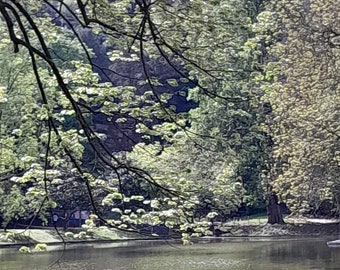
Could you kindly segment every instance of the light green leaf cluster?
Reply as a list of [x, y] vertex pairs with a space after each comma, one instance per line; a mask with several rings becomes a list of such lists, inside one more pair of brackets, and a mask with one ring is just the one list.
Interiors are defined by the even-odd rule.
[[[248, 38], [252, 37], [248, 1], [191, 1], [182, 5], [175, 2], [169, 5], [159, 1], [152, 6], [151, 12], [154, 25], [160, 33], [171, 32], [171, 39], [165, 34], [158, 43], [167, 55], [174, 58], [189, 71], [189, 79], [198, 79], [199, 86], [189, 90], [189, 98], [197, 102], [199, 107], [181, 115], [171, 114], [176, 121], [153, 125], [147, 122], [138, 123], [137, 131], [143, 134], [145, 139], [157, 136], [163, 140], [148, 144], [139, 144], [135, 146], [133, 152], [128, 154], [128, 159], [135, 165], [148, 171], [159, 185], [180, 193], [180, 202], [158, 197], [157, 207], [146, 215], [154, 225], [162, 222], [172, 228], [179, 228], [183, 232], [191, 226], [205, 227], [198, 220], [217, 218], [216, 213], [225, 215], [235, 210], [243, 203], [252, 202], [254, 206], [262, 201], [260, 177], [264, 164], [263, 154], [267, 139], [261, 128], [262, 121], [259, 102], [262, 91], [249, 84], [253, 63], [258, 46], [256, 41], [246, 44]], [[168, 115], [160, 115], [158, 105], [147, 100], [155, 94], [150, 90], [140, 99], [151, 105], [149, 108], [143, 105], [144, 115], [139, 112], [135, 116], [147, 115], [171, 121]], [[160, 51], [146, 44], [146, 49], [151, 57], [160, 57]], [[172, 87], [178, 86], [178, 80], [171, 78], [165, 82]], [[189, 227], [179, 225], [187, 218], [188, 216], [192, 223], [185, 222]], [[186, 127], [189, 119], [190, 129]], [[195, 59], [192, 61], [185, 61], [185, 59]], [[176, 218], [170, 219], [169, 212], [171, 216]]]
[[[5, 177], [0, 184], [2, 190], [0, 212], [5, 224], [12, 219], [31, 218], [40, 210], [39, 217], [46, 223], [46, 209], [57, 207], [57, 194], [61, 192], [54, 192], [58, 181], [60, 191], [63, 181], [59, 179], [67, 176], [72, 167], [64, 149], [70, 152], [78, 162], [83, 158], [84, 150], [84, 135], [78, 127], [74, 115], [74, 111], [69, 101], [59, 88], [54, 77], [41, 59], [37, 58], [39, 76], [43, 85], [48, 104], [45, 104], [38, 89], [28, 53], [23, 49], [13, 55], [10, 42], [6, 39], [0, 39], [0, 82], [1, 88], [0, 95], [1, 99], [0, 106], [0, 176]], [[69, 86], [74, 99], [87, 101], [89, 96], [85, 89], [97, 89], [102, 87], [98, 83], [98, 76], [93, 73], [90, 66], [79, 60], [85, 57], [81, 45], [74, 46], [73, 40], [68, 33], [64, 33], [47, 19], [37, 18], [36, 23], [46, 35], [46, 44], [57, 51], [58, 55], [53, 56], [57, 65], [62, 71], [65, 80], [72, 80]], [[47, 119], [52, 119], [58, 131], [58, 135], [52, 131], [50, 135], [47, 123]], [[0, 36], [3, 36], [6, 31], [2, 22], [0, 28]], [[49, 155], [45, 156], [47, 144], [49, 148]], [[45, 161], [47, 157], [48, 170], [45, 170]], [[37, 41], [32, 38], [32, 44], [36, 45]], [[32, 30], [28, 30], [29, 34], [33, 36]], [[50, 196], [47, 201], [45, 196]]]
[[[338, 12], [336, 1], [314, 1], [309, 3], [297, 0], [275, 1], [267, 5], [267, 10], [259, 18], [259, 39], [267, 40], [267, 60], [264, 69], [262, 88], [265, 92], [263, 100], [271, 104], [272, 112], [268, 119], [268, 129], [274, 140], [273, 155], [274, 165], [269, 175], [272, 186], [281, 196], [295, 214], [319, 214], [330, 215], [339, 211], [339, 131], [339, 60], [340, 53], [339, 46], [334, 46], [331, 41], [335, 33], [339, 33]], [[327, 204], [326, 210], [321, 209]]]

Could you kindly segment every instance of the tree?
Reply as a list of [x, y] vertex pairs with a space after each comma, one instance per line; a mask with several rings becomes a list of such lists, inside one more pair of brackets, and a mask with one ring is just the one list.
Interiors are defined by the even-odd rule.
[[268, 204], [267, 207], [268, 223], [271, 224], [283, 224], [284, 222], [280, 208], [277, 195], [274, 193], [272, 193], [269, 198]]
[[322, 214], [322, 205], [326, 203], [331, 205], [332, 212], [327, 211], [323, 214], [339, 213], [338, 195], [339, 191], [338, 179], [339, 171], [339, 78], [338, 73], [339, 45], [338, 41], [340, 31], [338, 23], [336, 3], [332, 1], [289, 1], [277, 2], [268, 3], [266, 10], [259, 17], [259, 22], [255, 27], [258, 32], [257, 38], [265, 45], [267, 51], [266, 62], [263, 73], [257, 75], [265, 92], [263, 100], [270, 103], [272, 110], [268, 119], [268, 130], [271, 134], [274, 142], [273, 153], [274, 164], [270, 173], [270, 184], [277, 193], [288, 205], [291, 211], [296, 214]]
[[[20, 50], [16, 55], [12, 54], [10, 39], [4, 37], [1, 41], [1, 101], [0, 105], [1, 119], [1, 150], [0, 165], [2, 202], [1, 213], [6, 225], [11, 219], [39, 217], [46, 223], [46, 217], [51, 207], [65, 208], [66, 204], [71, 211], [80, 207], [80, 201], [84, 202], [84, 206], [91, 207], [87, 186], [84, 181], [76, 172], [75, 166], [85, 160], [92, 161], [88, 149], [91, 142], [86, 144], [84, 133], [76, 119], [70, 103], [60, 90], [46, 63], [41, 59], [37, 59], [34, 64], [44, 91], [42, 96], [37, 90], [35, 74], [32, 68], [30, 56], [26, 51]], [[70, 87], [72, 96], [76, 102], [84, 104], [92, 100], [97, 92], [116, 91], [107, 84], [100, 84], [98, 75], [93, 73], [86, 57], [85, 47], [75, 41], [70, 32], [54, 25], [44, 18], [36, 18], [35, 23], [40, 26], [44, 34], [46, 44], [54, 56], [54, 63], [63, 76], [63, 80]], [[86, 125], [90, 126], [91, 122], [88, 112], [83, 109], [82, 113]], [[49, 116], [53, 120], [55, 132], [51, 132], [51, 126], [48, 121]], [[99, 205], [104, 195], [92, 199]], [[33, 37], [30, 41], [32, 46], [37, 44], [37, 40]], [[2, 27], [1, 36], [5, 36], [6, 31]], [[27, 34], [34, 36], [28, 27]], [[90, 164], [86, 164], [85, 168], [90, 170]], [[20, 207], [9, 207], [9, 205], [20, 205]], [[44, 99], [48, 100], [48, 104], [44, 104]], [[93, 193], [98, 194], [94, 187]]]
[[[38, 215], [46, 222], [45, 216], [50, 206], [56, 207], [56, 195], [48, 192], [51, 186], [60, 178], [66, 177], [68, 170], [73, 168], [65, 161], [65, 153], [60, 149], [60, 144], [64, 143], [72, 145], [72, 153], [75, 158], [82, 159], [83, 149], [81, 134], [73, 126], [68, 123], [69, 119], [73, 115], [66, 100], [58, 91], [55, 83], [48, 72], [44, 71], [45, 65], [41, 60], [36, 63], [45, 88], [45, 94], [50, 100], [49, 107], [43, 105], [43, 99], [36, 91], [35, 76], [30, 61], [30, 57], [25, 51], [21, 51], [14, 56], [11, 52], [11, 41], [7, 38], [1, 38], [1, 58], [0, 62], [1, 70], [2, 99], [0, 104], [1, 126], [1, 154], [0, 158], [1, 190], [3, 194], [0, 199], [2, 203], [0, 211], [6, 225], [13, 218], [27, 218]], [[58, 50], [58, 58], [55, 63], [68, 75], [63, 78], [67, 79], [73, 74], [73, 81], [77, 82], [75, 74], [84, 75], [84, 66], [82, 72], [76, 70], [77, 61], [84, 57], [82, 48], [74, 46], [70, 48], [64, 44], [70, 45], [73, 40], [66, 34], [61, 42], [60, 39], [61, 30], [42, 18], [38, 23], [47, 29], [55, 31], [46, 33], [45, 38], [51, 51]], [[57, 123], [59, 135], [62, 134], [59, 141], [57, 137], [50, 134], [45, 121], [47, 117], [49, 109], [54, 119]], [[1, 36], [5, 36], [4, 29], [1, 24]], [[66, 61], [67, 57], [72, 57], [72, 61]]]
[[[263, 43], [263, 33], [255, 27], [264, 24], [267, 31], [274, 22], [265, 12], [260, 15], [258, 24], [256, 17], [261, 6], [261, 1], [159, 1], [143, 0], [132, 2], [127, 0], [109, 1], [100, 0], [90, 1], [51, 1], [47, 0], [29, 1], [0, 0], [0, 10], [7, 33], [6, 38], [13, 46], [15, 52], [20, 54], [26, 51], [31, 64], [31, 71], [26, 73], [35, 78], [37, 88], [32, 88], [26, 96], [32, 96], [34, 107], [27, 115], [38, 115], [31, 122], [39, 132], [24, 132], [35, 144], [32, 156], [39, 165], [38, 170], [32, 168], [33, 160], [27, 159], [27, 167], [20, 168], [13, 160], [22, 158], [22, 154], [15, 149], [19, 145], [26, 152], [25, 140], [17, 140], [12, 127], [4, 126], [7, 141], [13, 141], [11, 149], [6, 155], [6, 167], [0, 172], [13, 181], [12, 169], [21, 169], [18, 181], [25, 177], [40, 180], [42, 204], [53, 199], [49, 183], [67, 176], [82, 182], [94, 212], [106, 224], [124, 229], [134, 228], [140, 223], [147, 222], [153, 224], [165, 223], [183, 232], [185, 237], [193, 230], [196, 234], [205, 234], [218, 210], [229, 212], [246, 200], [254, 205], [262, 203], [260, 180], [262, 170], [266, 168], [267, 135], [261, 128], [263, 124], [263, 107], [260, 101], [264, 91], [268, 94], [270, 85], [274, 85], [277, 65], [268, 61], [263, 71], [258, 43], [252, 41], [253, 35]], [[92, 127], [91, 118], [97, 114], [117, 123], [124, 123], [132, 119], [144, 139], [143, 154], [136, 150], [126, 159], [111, 151], [104, 141], [105, 134], [98, 134]], [[110, 50], [108, 53], [113, 64], [110, 71], [92, 61], [90, 51], [84, 44], [79, 29], [95, 32]], [[194, 100], [198, 107], [188, 113], [179, 110], [171, 103], [172, 93], [163, 89], [174, 89], [184, 96], [188, 95], [185, 89], [178, 89], [180, 81], [195, 87], [189, 91], [189, 99]], [[130, 62], [141, 70], [128, 80], [111, 81], [119, 76], [125, 62]], [[70, 34], [81, 49], [80, 60], [72, 51], [61, 61], [60, 54], [70, 42], [65, 38]], [[91, 155], [86, 155], [84, 141], [94, 157], [94, 165], [100, 164], [102, 170], [95, 170], [83, 162]], [[104, 220], [101, 209], [111, 209], [120, 214], [120, 220]], [[156, 63], [163, 63], [175, 75], [159, 78]], [[92, 70], [100, 71], [108, 83], [99, 83], [99, 78]], [[196, 215], [203, 207], [208, 209], [197, 223]], [[7, 91], [4, 87], [0, 95], [0, 100], [6, 100]], [[262, 88], [252, 84], [258, 80], [263, 83]], [[176, 161], [181, 160], [183, 166], [178, 170]], [[102, 205], [95, 200], [97, 190]], [[270, 182], [272, 188], [277, 189], [275, 180]], [[134, 186], [133, 192], [127, 188], [128, 183]], [[278, 174], [280, 165], [271, 171]], [[61, 26], [56, 28], [47, 18]], [[270, 97], [262, 100], [274, 104]], [[68, 189], [70, 183], [65, 180], [64, 187]], [[153, 154], [150, 159], [146, 158], [148, 151]], [[14, 101], [15, 106], [20, 106], [20, 101]], [[256, 35], [251, 28], [253, 22]], [[273, 138], [278, 134], [273, 131]], [[73, 174], [64, 173], [71, 170]]]
[[[264, 159], [264, 153], [266, 149], [266, 135], [261, 128], [261, 123], [264, 119], [259, 101], [261, 92], [255, 90], [249, 83], [254, 59], [245, 44], [248, 38], [252, 36], [250, 28], [249, 14], [256, 14], [258, 6], [249, 7], [250, 1], [224, 2], [217, 3], [213, 2], [198, 11], [208, 14], [206, 23], [209, 27], [209, 32], [196, 33], [195, 43], [185, 49], [185, 53], [192, 56], [200, 66], [204, 66], [205, 70], [198, 71], [198, 87], [189, 90], [188, 98], [193, 100], [197, 103], [197, 107], [182, 115], [181, 121], [187, 120], [189, 128], [184, 129], [174, 123], [166, 123], [149, 128], [144, 126], [140, 131], [146, 136], [159, 135], [162, 139], [149, 146], [137, 145], [129, 157], [140, 167], [151, 172], [158, 179], [163, 179], [162, 185], [167, 185], [188, 193], [191, 189], [196, 191], [191, 194], [196, 197], [190, 200], [200, 202], [192, 208], [196, 214], [201, 211], [218, 213], [224, 217], [237, 209], [242, 203], [255, 207], [263, 204], [263, 193], [261, 185], [261, 173], [265, 166]], [[189, 39], [194, 38], [189, 35], [182, 39], [189, 44]], [[215, 25], [210, 25], [208, 18], [214, 18]], [[202, 87], [211, 93], [204, 96]], [[193, 69], [190, 63], [184, 66], [189, 70]], [[206, 69], [211, 74], [206, 74]]]

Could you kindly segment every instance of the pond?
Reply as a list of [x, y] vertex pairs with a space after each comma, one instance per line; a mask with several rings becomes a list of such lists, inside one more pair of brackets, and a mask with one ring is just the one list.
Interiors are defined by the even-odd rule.
[[52, 270], [130, 270], [136, 269], [155, 270], [177, 270], [200, 269], [208, 270], [221, 269], [244, 270], [248, 269], [259, 270], [273, 270], [277, 269], [284, 270], [323, 269], [340, 269], [340, 248], [329, 248], [326, 244], [327, 239], [271, 239], [258, 239], [228, 240], [219, 239], [216, 243], [207, 242], [199, 243], [189, 246], [183, 246], [177, 243], [141, 242], [125, 247], [106, 248], [102, 245], [72, 249], [63, 252], [59, 251], [30, 254], [24, 254], [13, 252], [0, 251], [0, 270], [41, 270], [45, 269]]

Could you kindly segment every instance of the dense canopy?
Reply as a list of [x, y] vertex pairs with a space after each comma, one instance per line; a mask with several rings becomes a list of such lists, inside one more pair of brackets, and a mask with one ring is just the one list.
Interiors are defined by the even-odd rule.
[[340, 28], [336, 1], [328, 1], [193, 0], [187, 1], [131, 0], [56, 0], [0, 0], [0, 215], [4, 227], [16, 220], [32, 221], [38, 216], [45, 224], [53, 211], [63, 211], [68, 219], [74, 211], [89, 210], [93, 213], [86, 225], [93, 226], [97, 219], [109, 226], [127, 230], [138, 230], [143, 224], [162, 225], [182, 234], [182, 238], [211, 234], [213, 222], [239, 214], [265, 210], [265, 205], [274, 194], [296, 215], [340, 215], [339, 160], [339, 64]]

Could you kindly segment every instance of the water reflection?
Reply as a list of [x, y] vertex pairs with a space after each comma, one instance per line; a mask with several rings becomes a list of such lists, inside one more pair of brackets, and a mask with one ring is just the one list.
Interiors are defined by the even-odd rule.
[[56, 262], [62, 252], [41, 253], [32, 255], [22, 254], [0, 254], [0, 270], [46, 270], [60, 270], [131, 270], [135, 269], [160, 270], [171, 270], [176, 269], [180, 270], [197, 269], [213, 270], [217, 269], [240, 270], [250, 269], [255, 270], [282, 270], [325, 269], [340, 269], [340, 248], [328, 248], [325, 239], [315, 239], [301, 240], [290, 240], [225, 242], [197, 244], [192, 246], [170, 245], [159, 245], [159, 243], [144, 243], [140, 246], [102, 249], [90, 248], [81, 248], [66, 251], [60, 260]]

